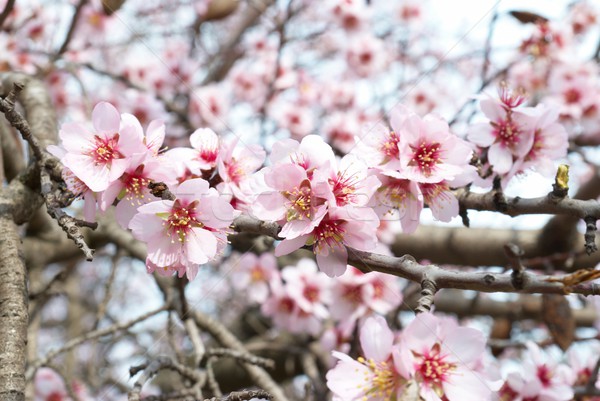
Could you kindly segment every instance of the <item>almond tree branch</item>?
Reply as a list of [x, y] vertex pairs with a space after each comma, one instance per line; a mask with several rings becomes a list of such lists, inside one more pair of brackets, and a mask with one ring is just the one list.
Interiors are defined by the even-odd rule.
[[[421, 265], [411, 256], [394, 257], [356, 250], [348, 247], [348, 263], [365, 272], [377, 271], [390, 274], [420, 283], [426, 278], [434, 282], [437, 289], [450, 288], [472, 290], [484, 292], [500, 292], [547, 293], [564, 294], [569, 292], [585, 295], [600, 295], [600, 286], [588, 283], [578, 284], [567, 288], [564, 284], [552, 281], [555, 277], [524, 272], [522, 288], [515, 288], [511, 274], [480, 272], [473, 272], [453, 271], [441, 268], [435, 265]], [[239, 232], [245, 231], [246, 226], [254, 232], [261, 227], [265, 227], [264, 235], [273, 234], [275, 223], [265, 223], [247, 216], [243, 216], [235, 220], [233, 225], [235, 230]]]

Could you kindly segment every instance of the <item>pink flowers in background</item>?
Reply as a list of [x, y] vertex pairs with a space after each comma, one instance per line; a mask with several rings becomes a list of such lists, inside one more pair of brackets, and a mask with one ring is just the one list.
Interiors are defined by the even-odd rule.
[[[236, 270], [241, 272], [240, 282], [248, 283], [249, 287], [260, 286], [261, 300], [264, 293], [264, 285], [268, 277], [268, 295], [262, 303], [261, 311], [271, 319], [277, 328], [294, 333], [307, 333], [317, 337], [329, 333], [328, 322], [335, 323], [335, 331], [340, 337], [350, 336], [357, 323], [370, 316], [380, 313], [389, 313], [402, 302], [402, 293], [400, 287], [400, 280], [378, 273], [363, 274], [352, 266], [340, 278], [330, 278], [318, 270], [314, 260], [303, 258], [294, 265], [284, 267], [280, 275], [278, 270], [264, 269], [270, 264], [269, 259], [272, 255], [266, 256], [262, 254], [259, 259], [253, 255], [245, 255], [240, 258]], [[240, 285], [234, 277], [234, 286], [240, 287]]]

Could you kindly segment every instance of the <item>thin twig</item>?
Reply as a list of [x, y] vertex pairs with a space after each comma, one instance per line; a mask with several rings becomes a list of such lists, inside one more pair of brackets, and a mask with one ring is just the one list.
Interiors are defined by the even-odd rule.
[[72, 339], [61, 347], [50, 351], [43, 357], [31, 363], [26, 375], [27, 380], [31, 380], [36, 370], [40, 367], [48, 364], [53, 358], [78, 346], [83, 343], [94, 339], [113, 334], [119, 331], [127, 329], [159, 313], [169, 309], [171, 305], [165, 304], [159, 308], [146, 313], [134, 319], [124, 322], [115, 324], [105, 328], [89, 332], [81, 336]]
[[3, 27], [4, 23], [13, 9], [15, 4], [15, 0], [8, 0], [4, 8], [4, 9], [0, 15], [0, 29]]
[[57, 58], [64, 53], [67, 49], [76, 29], [83, 7], [87, 4], [89, 0], [80, 0], [76, 7], [66, 36], [63, 42], [56, 55]]

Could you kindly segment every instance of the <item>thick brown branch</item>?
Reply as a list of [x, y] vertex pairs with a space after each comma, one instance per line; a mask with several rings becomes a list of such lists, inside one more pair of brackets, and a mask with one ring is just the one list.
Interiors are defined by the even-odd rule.
[[20, 240], [18, 230], [11, 216], [3, 215], [0, 219], [0, 335], [0, 399], [4, 401], [23, 401], [25, 397], [25, 367], [26, 359], [28, 314], [26, 277], [26, 268], [22, 258]]
[[495, 198], [495, 193], [491, 192], [483, 194], [474, 193], [460, 190], [456, 192], [460, 203], [468, 209], [482, 211], [490, 211], [499, 212], [511, 216], [515, 216], [533, 214], [542, 214], [565, 215], [581, 218], [588, 216], [600, 216], [600, 202], [593, 200], [583, 200], [567, 198], [562, 199], [552, 196], [552, 192], [547, 196], [535, 198], [506, 197], [502, 207], [499, 207]]
[[[518, 290], [514, 287], [512, 278], [510, 274], [479, 272], [464, 272], [447, 270], [434, 265], [421, 265], [411, 256], [394, 257], [356, 250], [348, 247], [348, 262], [364, 272], [377, 271], [390, 274], [420, 283], [426, 278], [434, 282], [438, 289], [449, 288], [472, 290], [484, 292], [513, 292], [536, 293], [550, 293], [563, 294], [567, 292], [578, 293], [584, 295], [600, 295], [600, 286], [588, 283], [576, 285], [568, 288], [561, 283], [551, 282], [551, 276], [524, 273], [522, 289]], [[244, 231], [245, 222], [254, 230], [260, 226], [260, 222], [247, 216], [242, 220], [236, 219], [234, 226], [237, 231]], [[274, 231], [270, 230], [264, 235], [268, 235]]]

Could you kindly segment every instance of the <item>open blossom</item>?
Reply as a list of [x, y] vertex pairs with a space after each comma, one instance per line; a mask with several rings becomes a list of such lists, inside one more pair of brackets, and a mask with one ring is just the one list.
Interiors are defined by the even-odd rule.
[[276, 167], [269, 167], [263, 170], [265, 183], [272, 189], [260, 194], [253, 205], [252, 211], [255, 216], [263, 220], [276, 221], [283, 225], [280, 236], [284, 238], [293, 238], [310, 233], [325, 215], [327, 208], [323, 199], [318, 200], [313, 191], [311, 182], [308, 178], [306, 170], [296, 164], [287, 163]]
[[532, 147], [534, 138], [534, 132], [532, 128], [535, 118], [520, 110], [509, 107], [501, 101], [491, 98], [487, 98], [480, 101], [480, 106], [485, 115], [490, 119], [489, 123], [474, 124], [469, 131], [468, 140], [482, 147], [489, 147], [487, 157], [495, 173], [504, 174], [509, 172], [513, 164], [514, 159], [525, 157]]
[[270, 297], [261, 305], [261, 312], [266, 316], [272, 318], [275, 326], [293, 333], [308, 333], [316, 336], [321, 330], [322, 326], [322, 322], [318, 319], [316, 315], [303, 309], [302, 306], [287, 288], [288, 284], [284, 285], [279, 278], [271, 280], [270, 284], [271, 292]]
[[531, 114], [536, 118], [532, 125], [534, 136], [532, 146], [528, 153], [523, 158], [524, 164], [524, 168], [531, 167], [543, 174], [549, 176], [555, 174], [555, 164], [557, 159], [566, 157], [569, 144], [568, 141], [568, 134], [564, 128], [558, 121], [558, 112], [555, 108], [540, 104], [531, 110]]
[[104, 191], [110, 184], [121, 176], [129, 164], [129, 159], [133, 153], [138, 153], [147, 150], [136, 128], [130, 124], [122, 124], [120, 114], [111, 104], [104, 102], [99, 102], [95, 107], [92, 114], [92, 118], [94, 130], [90, 130], [78, 123], [66, 123], [61, 126], [60, 135], [61, 141], [67, 152], [61, 159], [62, 164], [69, 169], [94, 192]]
[[217, 159], [218, 173], [223, 181], [218, 188], [221, 193], [230, 194], [243, 201], [248, 200], [248, 196], [245, 190], [245, 186], [251, 174], [255, 172], [264, 162], [266, 155], [264, 149], [259, 145], [250, 145], [236, 146], [239, 140], [235, 140], [227, 144], [222, 144], [220, 150], [220, 157]]
[[400, 157], [400, 136], [397, 132], [381, 125], [377, 124], [366, 131], [358, 138], [357, 147], [351, 152], [366, 161], [369, 167], [373, 167], [379, 170], [388, 171], [401, 170]]
[[191, 121], [197, 125], [207, 125], [214, 129], [219, 130], [225, 127], [226, 116], [230, 108], [229, 100], [223, 87], [216, 85], [208, 85], [193, 91], [190, 98], [189, 113]]
[[478, 401], [490, 399], [491, 391], [490, 386], [476, 368], [485, 348], [485, 339], [482, 332], [472, 328], [459, 327], [454, 323], [443, 320], [430, 313], [421, 313], [406, 327], [402, 333], [399, 345], [394, 351], [394, 365], [401, 376], [408, 380], [415, 380], [418, 384], [420, 396], [426, 401], [438, 401], [442, 400], [455, 401]]
[[118, 180], [112, 182], [109, 186], [102, 194], [100, 198], [100, 210], [105, 211], [112, 205], [115, 200], [119, 201], [115, 209], [115, 215], [117, 222], [126, 229], [131, 219], [136, 213], [139, 206], [157, 200], [150, 192], [148, 184], [152, 182], [163, 182], [169, 186], [174, 185], [175, 170], [166, 158], [162, 157], [154, 157], [149, 154], [137, 153], [131, 157], [129, 165], [122, 175]]
[[383, 315], [387, 314], [402, 302], [402, 294], [398, 280], [390, 280], [389, 276], [382, 273], [374, 272], [364, 274], [354, 267], [350, 266], [343, 275], [336, 279], [331, 289], [335, 301], [330, 305], [329, 309], [332, 316], [335, 320], [344, 321], [352, 324], [358, 319], [373, 313], [374, 312]]
[[505, 383], [500, 392], [501, 397], [519, 401], [566, 401], [573, 399], [573, 391], [572, 386], [575, 378], [570, 368], [566, 365], [560, 364], [532, 342], [528, 342], [526, 352], [522, 359], [522, 370], [509, 373]]
[[450, 189], [449, 184], [445, 181], [437, 183], [421, 183], [418, 185], [423, 196], [424, 203], [430, 207], [433, 216], [438, 220], [445, 222], [449, 222], [454, 217], [459, 215], [459, 204], [458, 200], [454, 194]]
[[319, 135], [309, 135], [303, 138], [301, 142], [291, 139], [282, 140], [277, 142], [273, 145], [269, 159], [274, 167], [286, 163], [291, 163], [300, 166], [307, 172], [309, 179], [315, 169], [319, 169], [327, 165], [331, 167], [334, 163], [335, 157], [332, 147], [325, 142]]
[[285, 239], [278, 244], [275, 250], [275, 256], [281, 256], [287, 254], [306, 245], [312, 245], [319, 269], [331, 277], [335, 277], [344, 273], [347, 267], [348, 253], [347, 246], [365, 251], [373, 250], [377, 243], [376, 231], [380, 221], [373, 210], [369, 208], [358, 208], [348, 205], [344, 207], [329, 207], [327, 214], [321, 218], [318, 224], [309, 233]]
[[363, 33], [349, 41], [346, 53], [346, 58], [351, 71], [362, 78], [369, 77], [382, 71], [387, 63], [384, 42], [380, 39], [370, 33]]
[[376, 176], [368, 174], [368, 169], [366, 164], [360, 160], [357, 156], [351, 154], [343, 157], [339, 162], [332, 166], [325, 166], [320, 170], [315, 171], [313, 176], [315, 183], [315, 192], [323, 198], [327, 199], [330, 204], [342, 207], [346, 205], [363, 206], [367, 205], [375, 192], [381, 184], [379, 180]]
[[396, 399], [401, 395], [405, 381], [396, 369], [393, 362], [392, 353], [394, 342], [394, 335], [383, 318], [378, 315], [367, 319], [360, 330], [360, 343], [364, 355], [356, 360], [343, 353], [334, 351], [333, 355], [340, 360], [335, 367], [327, 373], [327, 385], [337, 399], [345, 401], [361, 401], [365, 400], [384, 401]]
[[399, 138], [401, 170], [396, 174], [388, 173], [398, 178], [404, 178], [423, 183], [435, 183], [445, 180], [451, 181], [473, 168], [470, 164], [472, 151], [465, 142], [450, 132], [448, 125], [445, 121], [432, 115], [428, 115], [422, 118], [404, 108], [398, 107], [392, 112], [391, 123], [392, 128]]
[[321, 319], [329, 318], [329, 313], [326, 305], [330, 304], [332, 300], [330, 289], [331, 281], [327, 279], [323, 273], [318, 271], [317, 266], [313, 260], [304, 258], [299, 261], [296, 266], [289, 266], [284, 268], [281, 275], [287, 284], [288, 293], [293, 296], [299, 306], [304, 312], [312, 314]]
[[181, 277], [185, 272], [190, 280], [195, 277], [199, 265], [204, 264], [212, 260], [225, 247], [227, 230], [234, 218], [234, 210], [229, 203], [223, 200], [214, 188], [209, 188], [209, 183], [202, 179], [194, 179], [183, 182], [173, 192], [176, 197], [174, 201], [165, 200], [148, 203], [138, 208], [138, 212], [130, 222], [129, 227], [136, 238], [147, 243], [148, 247], [147, 263], [149, 270], [160, 269], [170, 273], [177, 271]]
[[417, 229], [421, 212], [424, 206], [423, 195], [419, 186], [416, 182], [405, 179], [394, 178], [383, 174], [376, 174], [382, 184], [377, 190], [370, 203], [377, 214], [382, 220], [400, 220], [403, 232], [408, 233], [414, 232]]
[[210, 170], [216, 167], [219, 154], [220, 143], [218, 135], [211, 128], [202, 128], [195, 130], [190, 137], [191, 148], [183, 147], [173, 148], [166, 152], [171, 159], [180, 161], [178, 163], [183, 163], [190, 172], [197, 175], [201, 175], [203, 170]]

